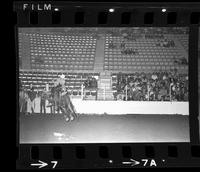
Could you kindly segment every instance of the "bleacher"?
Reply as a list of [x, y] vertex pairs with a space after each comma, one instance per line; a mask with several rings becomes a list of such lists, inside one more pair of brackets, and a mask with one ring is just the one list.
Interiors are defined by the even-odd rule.
[[93, 70], [94, 66], [95, 53], [96, 49], [96, 39], [92, 35], [84, 34], [80, 35], [76, 34], [61, 34], [53, 32], [40, 33], [35, 33], [29, 32], [31, 33], [19, 33], [19, 39], [28, 39], [30, 44], [30, 51], [31, 65], [31, 69], [35, 69], [58, 70]]
[[[24, 29], [19, 30], [19, 48], [20, 70], [20, 77], [24, 88], [28, 88], [31, 83], [40, 91], [44, 89], [45, 83], [51, 83], [53, 79], [58, 78], [58, 75], [62, 73], [66, 75], [66, 84], [68, 92], [72, 95], [77, 96], [81, 96], [81, 86], [88, 76], [99, 76], [104, 72], [108, 72], [116, 74], [120, 72], [128, 74], [138, 72], [150, 73], [154, 72], [169, 71], [176, 69], [180, 72], [187, 73], [188, 71], [188, 65], [183, 65], [175, 64], [175, 60], [185, 57], [187, 59], [187, 54], [184, 55], [185, 51], [182, 51], [183, 47], [188, 52], [188, 34], [186, 34], [185, 29], [181, 30], [177, 29], [171, 30], [167, 28], [162, 28], [158, 29], [152, 28], [135, 28], [131, 29], [123, 28], [118, 28], [114, 29], [110, 28], [93, 28], [86, 30], [79, 28], [63, 29], [59, 28], [55, 29], [37, 28], [35, 29]], [[156, 44], [161, 40], [161, 42], [165, 39], [175, 41], [175, 46], [164, 47]], [[105, 77], [109, 78], [108, 81], [113, 83], [109, 89], [114, 92], [116, 92], [116, 85], [115, 76], [109, 74]], [[132, 49], [137, 53], [130, 54], [122, 53], [121, 43], [125, 42], [125, 48]], [[86, 91], [85, 96], [97, 96], [97, 90]], [[101, 89], [99, 83], [98, 88], [98, 98], [104, 94], [104, 90], [100, 91]], [[100, 84], [105, 79], [100, 77]], [[111, 42], [114, 46], [110, 47]], [[98, 61], [97, 59], [102, 59], [102, 61]], [[128, 36], [131, 32], [132, 36]]]
[[[24, 70], [20, 70], [19, 75], [23, 88], [28, 89], [28, 87], [29, 89], [31, 82], [38, 92], [43, 91], [44, 88], [46, 83], [50, 83], [49, 84], [50, 89], [53, 86], [53, 82], [52, 81], [58, 78], [58, 75], [63, 74], [66, 76], [66, 88], [70, 95], [77, 96], [81, 96], [81, 86], [89, 76], [94, 77], [98, 77], [99, 75], [99, 73], [73, 73], [50, 71], [40, 71]], [[86, 96], [96, 96], [96, 94], [95, 90], [86, 90]]]
[[178, 40], [179, 40], [181, 44], [188, 53], [189, 43], [189, 39], [188, 41], [189, 37], [189, 36], [185, 34], [177, 34], [176, 36]]
[[[106, 38], [105, 51], [104, 66], [104, 70], [119, 71], [134, 71], [132, 72], [140, 71], [144, 71], [148, 72], [152, 71], [167, 70], [173, 69], [175, 68], [173, 60], [174, 57], [178, 58], [182, 56], [181, 55], [176, 49], [176, 47], [171, 47], [167, 48], [163, 47], [158, 47], [156, 46], [157, 40], [153, 39], [149, 39], [141, 38], [134, 41], [125, 41], [127, 48], [133, 48], [137, 50], [139, 54], [131, 55], [126, 55], [121, 53], [121, 49], [119, 48], [120, 44], [123, 40], [123, 37], [117, 36], [113, 37], [107, 33]], [[109, 43], [112, 42], [118, 47], [116, 48], [109, 48]], [[187, 66], [180, 66], [178, 67], [182, 70], [187, 70]]]

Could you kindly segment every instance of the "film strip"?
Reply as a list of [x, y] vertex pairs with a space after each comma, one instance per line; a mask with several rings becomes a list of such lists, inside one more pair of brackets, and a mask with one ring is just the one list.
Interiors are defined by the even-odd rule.
[[[188, 104], [184, 104], [183, 109], [188, 106], [188, 117], [176, 123], [172, 115], [162, 117], [164, 121], [160, 127], [155, 129], [161, 131], [154, 134], [145, 135], [144, 132], [152, 131], [150, 125], [158, 125], [160, 119], [146, 119], [147, 123], [143, 124], [144, 119], [139, 117], [138, 120], [137, 114], [133, 114], [133, 120], [138, 121], [133, 125], [138, 126], [134, 130], [129, 128], [125, 131], [123, 137], [123, 128], [131, 124], [125, 123], [120, 127], [116, 126], [111, 129], [108, 127], [117, 123], [122, 117], [132, 121], [131, 113], [126, 118], [125, 116], [115, 119], [106, 114], [94, 116], [87, 111], [93, 104], [84, 104], [81, 115], [78, 119], [70, 122], [66, 121], [67, 130], [71, 131], [71, 135], [66, 136], [68, 131], [64, 133], [59, 129], [54, 133], [55, 139], [48, 133], [52, 126], [55, 128], [63, 123], [65, 119], [57, 115], [45, 115], [40, 113], [32, 114], [22, 114], [19, 106], [16, 112], [17, 135], [16, 146], [16, 169], [72, 169], [127, 168], [186, 167], [200, 167], [199, 122], [199, 89], [198, 82], [200, 74], [198, 72], [199, 57], [200, 13], [200, 3], [109, 3], [45, 2], [41, 3], [31, 2], [15, 2], [13, 7], [15, 15], [16, 55], [16, 64], [18, 68], [18, 75], [17, 96], [21, 97], [20, 86], [20, 79], [22, 78], [24, 88], [31, 79], [32, 83], [38, 85], [45, 80], [43, 75], [65, 74], [65, 76], [83, 73], [88, 75], [88, 71], [80, 68], [80, 62], [77, 69], [73, 69], [66, 67], [59, 68], [60, 63], [59, 58], [63, 60], [71, 52], [71, 56], [82, 57], [81, 55], [85, 54], [84, 58], [95, 58], [95, 64], [98, 64], [98, 55], [104, 57], [104, 66], [102, 73], [111, 69], [106, 69], [106, 43], [117, 47], [108, 49], [108, 59], [114, 51], [114, 56], [121, 58], [122, 55], [117, 53], [118, 44], [106, 40], [121, 41], [122, 31], [126, 38], [128, 32], [125, 28], [133, 28], [132, 32], [138, 33], [138, 27], [141, 32], [139, 36], [132, 39], [125, 38], [126, 45], [135, 45], [140, 51], [140, 46], [148, 49], [149, 44], [141, 41], [148, 38], [151, 28], [155, 33], [155, 28], [160, 28], [158, 35], [171, 35], [169, 38], [175, 42], [175, 47], [179, 45], [178, 53], [188, 52], [188, 68], [189, 84], [188, 91], [189, 97]], [[165, 128], [165, 121], [168, 129], [172, 128], [169, 135], [174, 133], [178, 133], [177, 138], [171, 140], [163, 135]], [[158, 44], [158, 51], [172, 53], [176, 50], [171, 51], [165, 49], [165, 41]], [[109, 100], [106, 100], [106, 94], [104, 91], [104, 99], [100, 101], [108, 104], [112, 107], [110, 111], [117, 108], [114, 101], [109, 104]], [[180, 48], [185, 46], [181, 34], [188, 35], [188, 47], [183, 50]], [[77, 128], [81, 131], [87, 130], [90, 135], [86, 134], [84, 140], [76, 129]], [[109, 140], [108, 136], [118, 135], [118, 140]], [[90, 142], [92, 131], [96, 132], [96, 137]], [[173, 125], [180, 125], [181, 127], [173, 131]], [[87, 50], [82, 51], [82, 46], [88, 44]], [[164, 39], [156, 37], [150, 44], [156, 43], [157, 39]], [[102, 134], [103, 128], [108, 128], [107, 133]], [[91, 73], [100, 73], [98, 68], [95, 69]], [[89, 123], [84, 121], [84, 115], [87, 115], [86, 121], [94, 120]], [[104, 48], [101, 52], [101, 44], [105, 42]], [[96, 106], [96, 113], [101, 105], [101, 103]], [[51, 68], [51, 63], [54, 64], [54, 59], [57, 64]], [[145, 102], [143, 106], [135, 105], [135, 107], [146, 107]], [[162, 137], [166, 137], [166, 140], [158, 141]], [[117, 106], [126, 107], [130, 107], [127, 105], [121, 106], [119, 102]], [[112, 73], [121, 72], [119, 68]], [[119, 45], [123, 49], [123, 40]], [[79, 128], [83, 122], [85, 126], [83, 128]], [[181, 136], [180, 130], [186, 130]], [[81, 138], [73, 138], [73, 133], [77, 136]], [[148, 60], [148, 53], [143, 56]], [[77, 103], [77, 110], [82, 110], [78, 108], [81, 105]], [[126, 141], [125, 137], [134, 139]], [[102, 128], [94, 128], [100, 124]], [[165, 61], [170, 67], [170, 61]], [[148, 104], [149, 110], [145, 113], [152, 111]], [[175, 109], [182, 109], [176, 105]], [[90, 130], [86, 127], [91, 124]], [[40, 64], [42, 58], [46, 59]], [[101, 117], [106, 119], [101, 122]], [[70, 47], [74, 51], [66, 49]], [[135, 131], [135, 135], [129, 136]], [[33, 60], [40, 60], [38, 63]], [[48, 65], [43, 64], [49, 61]], [[141, 137], [138, 133], [144, 134]], [[173, 28], [173, 33], [169, 28]], [[118, 63], [114, 60], [113, 64]], [[142, 139], [135, 138], [147, 137]], [[180, 112], [174, 112], [175, 115]], [[125, 133], [130, 130], [129, 134]], [[80, 49], [81, 53], [77, 53]], [[94, 52], [94, 56], [90, 55]], [[54, 58], [52, 54], [56, 54]], [[90, 63], [89, 59], [86, 63]], [[142, 39], [140, 35], [144, 36]]]

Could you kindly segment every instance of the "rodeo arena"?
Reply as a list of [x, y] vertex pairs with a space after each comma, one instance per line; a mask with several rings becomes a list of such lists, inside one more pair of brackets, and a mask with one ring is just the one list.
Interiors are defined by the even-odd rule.
[[108, 143], [131, 142], [189, 142], [189, 113], [188, 90], [188, 29], [183, 27], [165, 27], [155, 28], [151, 27], [115, 28], [54, 28], [18, 28], [19, 80], [19, 109], [20, 113], [19, 118], [20, 143]]

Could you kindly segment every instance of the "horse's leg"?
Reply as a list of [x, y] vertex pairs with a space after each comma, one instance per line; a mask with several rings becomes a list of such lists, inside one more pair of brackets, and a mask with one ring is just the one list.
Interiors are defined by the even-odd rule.
[[77, 120], [79, 121], [79, 118], [77, 117], [79, 117], [75, 111], [74, 108], [73, 104], [71, 102], [71, 100], [68, 106], [69, 109], [72, 117]]
[[68, 102], [66, 96], [62, 96], [61, 98], [61, 102], [62, 106], [65, 110], [65, 117], [68, 117], [66, 118], [71, 120], [70, 121], [74, 120], [74, 118], [72, 114], [71, 116], [71, 111], [68, 106]]
[[68, 113], [71, 120], [74, 120], [76, 118], [73, 116], [73, 112], [71, 108], [70, 109], [70, 105], [69, 102], [70, 104], [69, 99], [66, 95], [64, 101], [65, 105], [65, 109], [69, 112]]
[[67, 114], [69, 114], [66, 108], [62, 106], [60, 108], [62, 113], [63, 113], [65, 119], [68, 123], [70, 120], [70, 116]]
[[75, 118], [72, 113], [71, 108], [70, 110], [69, 105], [67, 99], [63, 99], [65, 100], [63, 101], [65, 105], [64, 105], [69, 118], [70, 118], [70, 121], [73, 121]]
[[64, 115], [65, 120], [68, 122], [70, 121], [70, 118], [67, 108], [66, 108], [64, 99], [61, 97], [59, 104], [59, 106], [63, 115]]
[[65, 108], [66, 114], [65, 114], [70, 121], [74, 120], [73, 119], [73, 117], [71, 117], [71, 113], [67, 106], [65, 104]]
[[66, 109], [67, 107], [70, 112], [70, 116], [74, 119], [78, 117], [77, 116], [74, 109], [73, 105], [69, 97], [67, 95], [66, 98], [66, 107], [67, 105]]
[[69, 100], [69, 107], [71, 108], [73, 116], [76, 118], [78, 118], [78, 117], [77, 113], [76, 113], [73, 105], [70, 99]]

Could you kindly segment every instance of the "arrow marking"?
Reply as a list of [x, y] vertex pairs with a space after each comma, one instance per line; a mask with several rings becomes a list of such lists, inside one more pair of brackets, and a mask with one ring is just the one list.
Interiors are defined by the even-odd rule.
[[130, 166], [134, 166], [140, 164], [140, 162], [133, 159], [129, 159], [131, 160], [128, 162], [122, 162], [122, 164], [127, 164], [125, 165], [130, 164], [132, 165]]
[[40, 166], [37, 168], [42, 168], [48, 165], [48, 164], [42, 161], [38, 160], [39, 163], [31, 164], [29, 165], [34, 166]]

